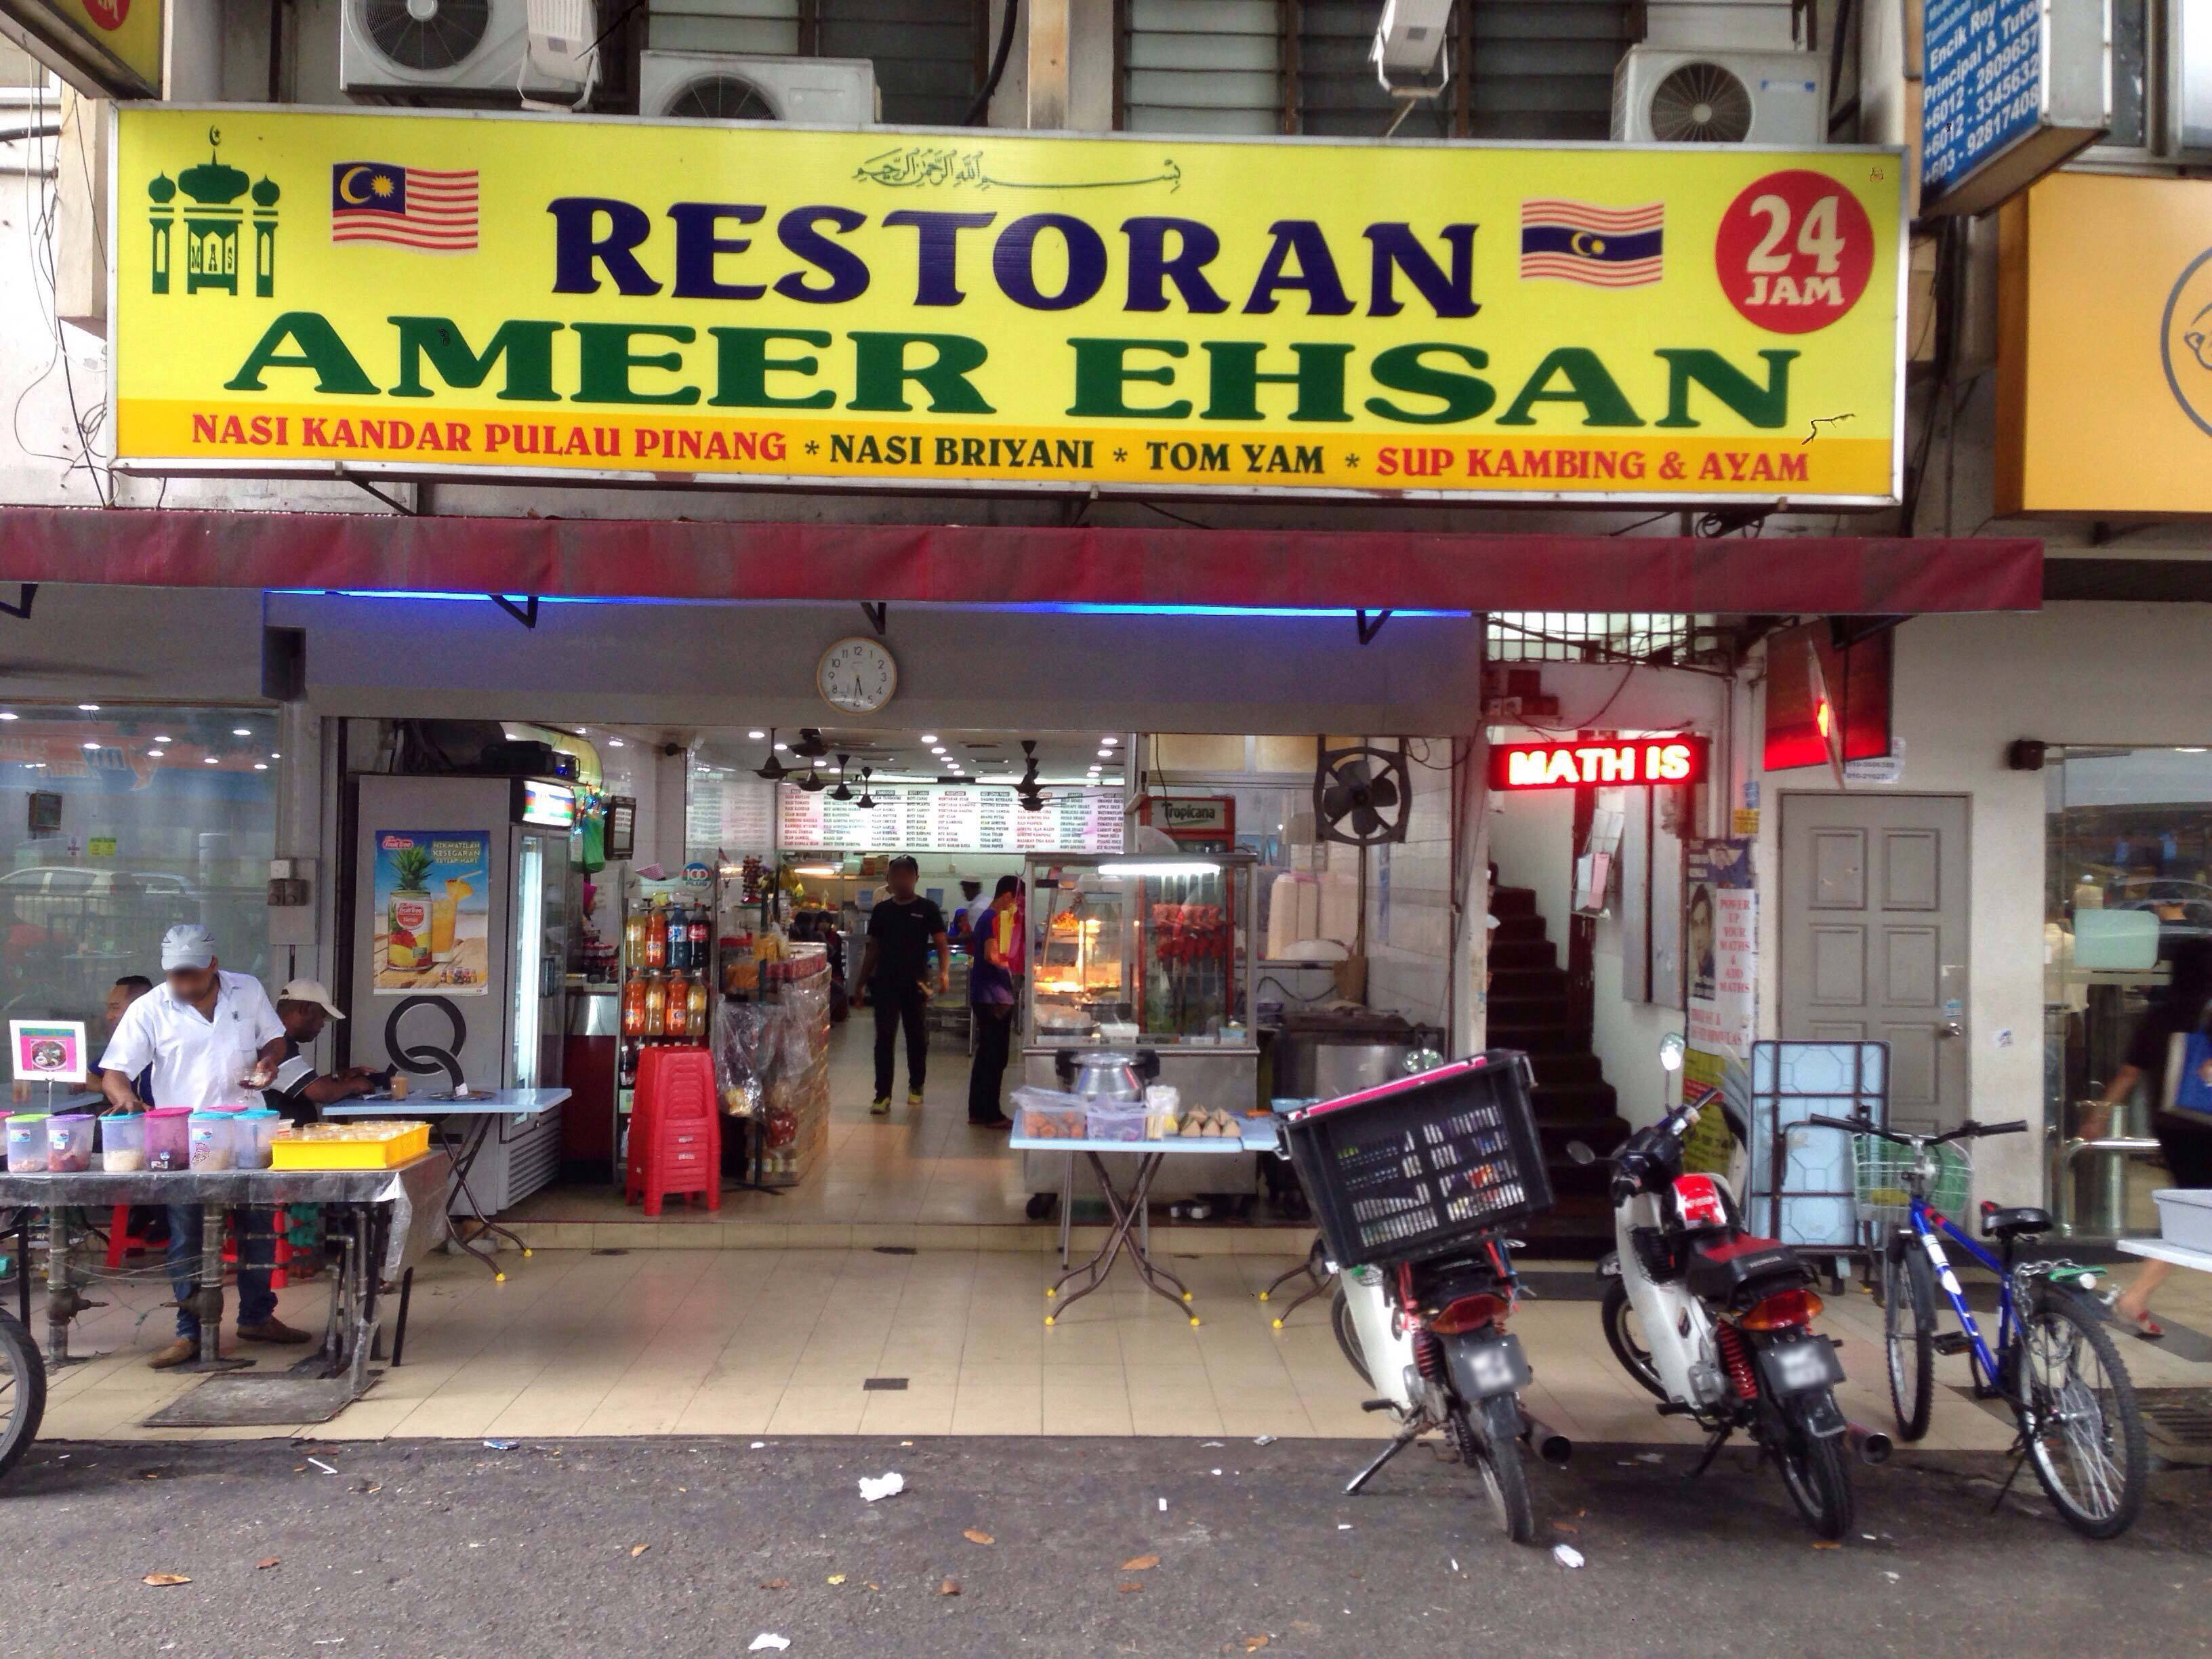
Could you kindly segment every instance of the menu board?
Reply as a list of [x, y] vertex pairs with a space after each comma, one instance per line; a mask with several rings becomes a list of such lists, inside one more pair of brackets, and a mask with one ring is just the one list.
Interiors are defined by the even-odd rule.
[[1011, 786], [874, 786], [872, 809], [785, 785], [779, 787], [779, 848], [807, 850], [1011, 853], [1046, 852], [1114, 854], [1123, 849], [1123, 801], [1119, 789], [1050, 787], [1042, 811], [1025, 811]]
[[768, 852], [773, 846], [775, 786], [751, 777], [695, 766], [690, 775], [687, 800], [685, 842], [688, 857], [710, 859], [718, 849], [733, 855], [744, 852]]

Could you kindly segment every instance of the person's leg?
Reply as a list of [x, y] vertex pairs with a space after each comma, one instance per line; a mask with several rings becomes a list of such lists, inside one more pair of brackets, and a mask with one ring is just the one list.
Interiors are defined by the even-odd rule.
[[263, 1328], [274, 1322], [277, 1299], [270, 1282], [275, 1257], [274, 1212], [263, 1206], [234, 1210], [233, 1222], [238, 1243], [238, 1294], [237, 1324], [241, 1331]]
[[879, 986], [872, 988], [871, 1000], [875, 1025], [873, 1101], [878, 1107], [887, 1109], [893, 1085], [895, 1049], [901, 1003], [887, 987]]
[[975, 1041], [968, 1094], [968, 1118], [970, 1123], [988, 1122], [994, 1114], [996, 1096], [995, 1081], [989, 1076], [993, 1029], [997, 1023], [989, 1009], [979, 1005], [970, 1005], [970, 1017], [975, 1027]]
[[175, 1328], [177, 1336], [197, 1346], [201, 1337], [199, 1321], [188, 1304], [198, 1286], [203, 1217], [199, 1206], [173, 1205], [167, 1206], [170, 1238], [166, 1250], [169, 1274], [178, 1303]]
[[2173, 1264], [2161, 1260], [2150, 1260], [2144, 1262], [2127, 1289], [2114, 1301], [2114, 1310], [2124, 1320], [2140, 1328], [2147, 1328], [2149, 1300], [2153, 1294], [2172, 1272]]
[[900, 1014], [904, 1026], [910, 1102], [918, 1103], [924, 1091], [927, 1057], [927, 993], [918, 985], [905, 988], [900, 1000]]

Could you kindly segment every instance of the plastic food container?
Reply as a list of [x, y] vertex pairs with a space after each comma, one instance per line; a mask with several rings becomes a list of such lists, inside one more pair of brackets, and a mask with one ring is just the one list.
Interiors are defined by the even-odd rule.
[[1018, 1133], [1027, 1138], [1080, 1139], [1088, 1136], [1087, 1101], [1075, 1096], [1024, 1086], [1013, 1091], [1012, 1097], [1020, 1114]]
[[11, 1114], [7, 1120], [7, 1166], [9, 1173], [33, 1173], [45, 1171], [50, 1167], [46, 1113]]
[[1179, 1088], [1171, 1085], [1152, 1084], [1146, 1086], [1144, 1097], [1145, 1116], [1144, 1138], [1151, 1139], [1165, 1139], [1178, 1132], [1181, 1105]]
[[273, 1145], [284, 1121], [280, 1114], [270, 1109], [251, 1109], [234, 1114], [234, 1158], [236, 1167], [243, 1169], [266, 1169], [271, 1166]]
[[188, 1109], [155, 1107], [143, 1115], [145, 1167], [154, 1171], [176, 1171], [189, 1168], [188, 1125], [191, 1114]]
[[189, 1167], [195, 1171], [230, 1170], [235, 1166], [236, 1112], [224, 1111], [193, 1111], [188, 1116], [188, 1148]]
[[2196, 1189], [2157, 1189], [2151, 1193], [2159, 1213], [2161, 1238], [2166, 1243], [2191, 1249], [2212, 1251], [2212, 1191]]
[[56, 1172], [82, 1172], [90, 1169], [98, 1120], [89, 1114], [70, 1113], [51, 1115], [46, 1121], [49, 1157], [48, 1168]]
[[110, 1116], [99, 1120], [104, 1169], [110, 1172], [143, 1171], [147, 1168], [145, 1118], [137, 1115]]
[[1141, 1103], [1092, 1103], [1086, 1111], [1086, 1137], [1095, 1141], [1142, 1141], [1146, 1137], [1147, 1111]]
[[351, 1120], [310, 1125], [293, 1131], [280, 1121], [272, 1140], [272, 1165], [278, 1169], [329, 1170], [393, 1168], [409, 1163], [428, 1152], [429, 1124], [418, 1121]]

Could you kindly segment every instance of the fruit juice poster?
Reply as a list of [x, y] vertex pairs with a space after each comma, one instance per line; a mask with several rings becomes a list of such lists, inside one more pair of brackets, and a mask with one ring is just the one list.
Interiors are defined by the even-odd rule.
[[382, 995], [434, 991], [446, 995], [489, 995], [489, 831], [480, 830], [382, 830], [375, 832], [374, 990]]
[[41, 1082], [81, 1084], [87, 1080], [86, 1028], [82, 1022], [41, 1020], [10, 1020], [9, 1024], [15, 1080], [20, 1083]]

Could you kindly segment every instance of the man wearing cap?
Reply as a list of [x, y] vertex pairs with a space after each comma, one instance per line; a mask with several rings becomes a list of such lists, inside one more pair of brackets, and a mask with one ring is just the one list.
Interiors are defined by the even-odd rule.
[[382, 1081], [382, 1075], [359, 1066], [332, 1075], [319, 1074], [302, 1049], [319, 1039], [329, 1020], [344, 1020], [322, 981], [295, 978], [279, 991], [275, 1009], [285, 1031], [283, 1054], [272, 1084], [264, 1091], [264, 1103], [296, 1126], [320, 1121], [320, 1108], [368, 1093]]
[[[146, 1109], [132, 1079], [150, 1068], [153, 1095], [163, 1106], [197, 1109], [235, 1105], [273, 1081], [284, 1052], [285, 1030], [258, 980], [220, 969], [212, 934], [198, 924], [179, 924], [164, 936], [161, 957], [165, 981], [127, 1006], [101, 1059], [102, 1084], [112, 1113], [136, 1113]], [[236, 1212], [240, 1249], [238, 1335], [244, 1340], [305, 1344], [313, 1337], [278, 1322], [270, 1279], [275, 1243], [269, 1211], [243, 1208]], [[196, 1285], [202, 1242], [202, 1207], [171, 1205], [168, 1263], [178, 1297], [177, 1340], [148, 1362], [155, 1370], [172, 1369], [198, 1356], [199, 1320], [187, 1305]]]

